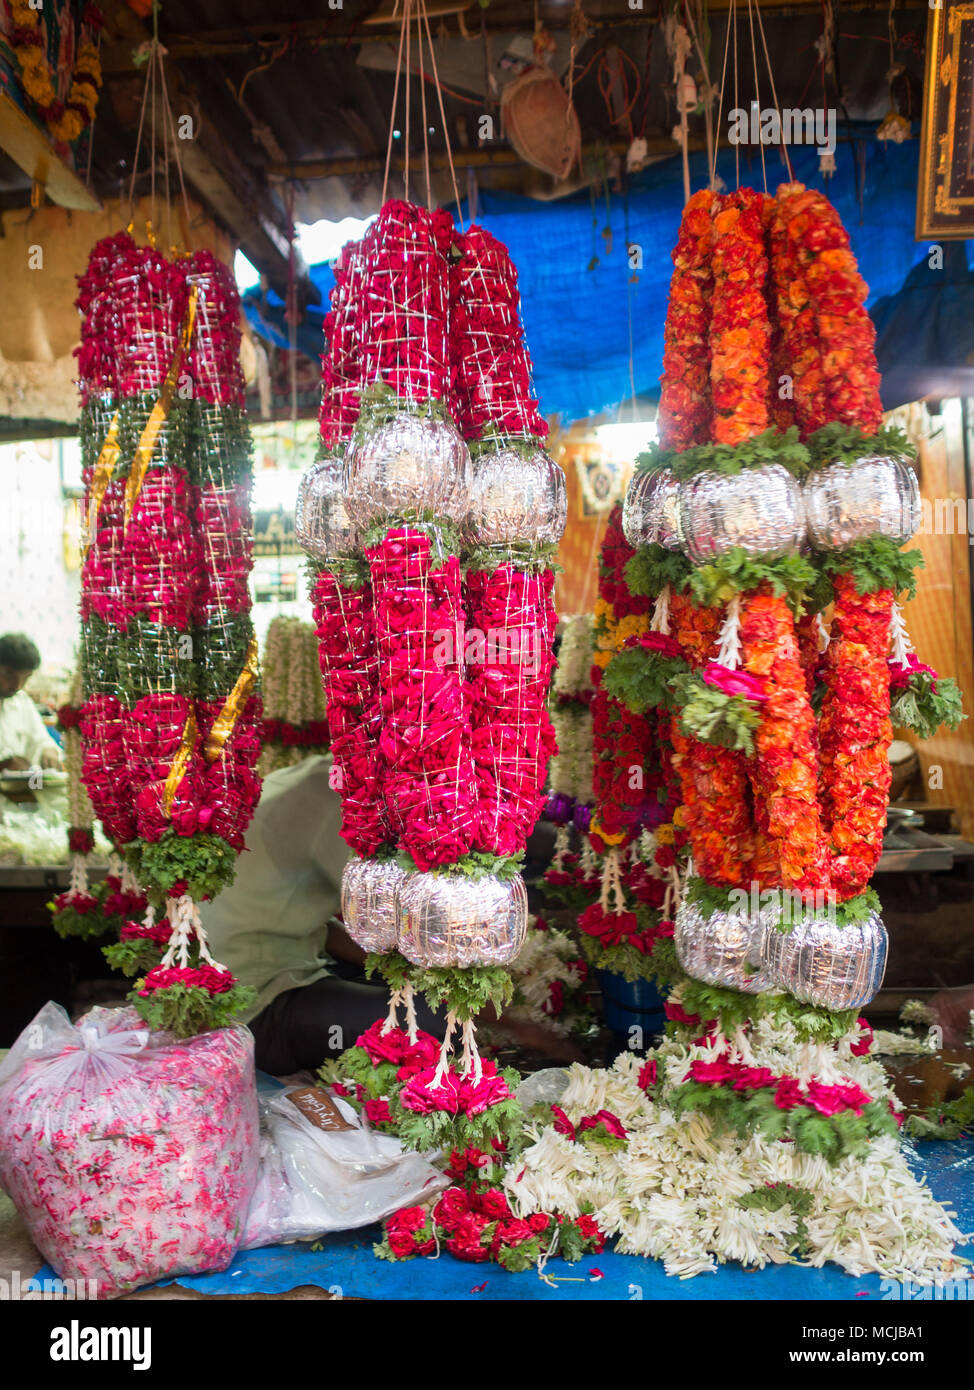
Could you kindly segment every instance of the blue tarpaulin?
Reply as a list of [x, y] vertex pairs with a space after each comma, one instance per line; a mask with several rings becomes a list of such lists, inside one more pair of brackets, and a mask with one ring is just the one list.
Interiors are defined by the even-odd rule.
[[[568, 421], [615, 408], [633, 393], [655, 396], [662, 365], [663, 329], [671, 270], [670, 250], [675, 242], [683, 205], [682, 168], [678, 159], [655, 164], [630, 180], [627, 196], [581, 194], [546, 204], [520, 196], [484, 191], [479, 197], [478, 220], [508, 245], [519, 273], [523, 316], [542, 411]], [[819, 175], [817, 151], [811, 147], [790, 147], [796, 179], [823, 188], [842, 216], [873, 302], [899, 292], [913, 266], [927, 258], [929, 247], [913, 240], [919, 141], [883, 145], [871, 133], [838, 147], [836, 174], [824, 185]], [[244, 296], [244, 310], [255, 331], [282, 346], [288, 345], [281, 300], [272, 293], [253, 289]], [[323, 304], [308, 310], [298, 332], [300, 349], [317, 357], [322, 347], [321, 319], [334, 278], [329, 265], [311, 268]], [[916, 360], [916, 340], [906, 333], [892, 340], [881, 367], [889, 372], [898, 362]], [[740, 183], [763, 187], [760, 153], [742, 149]], [[764, 150], [769, 190], [789, 178], [778, 149]], [[733, 151], [722, 151], [718, 171], [731, 188], [736, 184]], [[706, 184], [706, 156], [694, 155], [690, 160], [692, 188]], [[629, 261], [641, 259], [641, 268], [632, 269]], [[637, 257], [626, 250], [638, 246]]]

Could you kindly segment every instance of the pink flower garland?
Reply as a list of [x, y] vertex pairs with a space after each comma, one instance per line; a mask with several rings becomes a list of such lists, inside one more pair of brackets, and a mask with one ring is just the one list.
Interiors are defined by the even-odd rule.
[[366, 552], [372, 575], [382, 723], [379, 745], [386, 768], [383, 780], [386, 806], [399, 843], [420, 870], [453, 863], [470, 849], [477, 829], [477, 797], [470, 745], [470, 722], [461, 664], [463, 625], [459, 561], [453, 555], [435, 564], [429, 536], [409, 527], [390, 530], [380, 544]]
[[[557, 621], [553, 601], [554, 580], [550, 569], [533, 576], [506, 562], [493, 571], [472, 571], [467, 575], [466, 590], [470, 626], [485, 636], [481, 651], [471, 644], [468, 677], [472, 685], [472, 751], [478, 795], [478, 825], [473, 847], [504, 856], [522, 851], [543, 806], [547, 765], [557, 746], [546, 703], [551, 671], [555, 663], [550, 651]], [[491, 634], [499, 634], [503, 650], [490, 651]]]
[[356, 330], [356, 322], [363, 282], [364, 266], [363, 246], [361, 242], [350, 242], [343, 247], [335, 269], [335, 286], [330, 295], [331, 308], [324, 320], [326, 350], [322, 357], [322, 398], [319, 416], [320, 437], [325, 448], [331, 449], [348, 440], [359, 413], [358, 391], [361, 385], [361, 365]]
[[447, 330], [449, 291], [447, 254], [453, 239], [453, 221], [443, 209], [432, 212], [402, 201], [387, 201], [362, 240], [363, 278], [355, 329], [360, 355], [360, 381], [366, 384], [383, 384], [402, 400], [420, 402], [447, 399], [450, 379]]
[[392, 836], [383, 796], [383, 764], [379, 749], [380, 715], [374, 614], [371, 589], [367, 584], [357, 589], [340, 582], [332, 572], [322, 571], [314, 584], [312, 598], [336, 783], [342, 802], [342, 837], [359, 855], [370, 856]]

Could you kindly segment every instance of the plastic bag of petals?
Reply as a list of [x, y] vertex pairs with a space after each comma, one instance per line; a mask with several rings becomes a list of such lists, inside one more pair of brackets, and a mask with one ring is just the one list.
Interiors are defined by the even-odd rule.
[[63, 1279], [97, 1281], [97, 1297], [110, 1298], [165, 1277], [227, 1268], [237, 1248], [257, 1178], [258, 1120], [252, 1037], [246, 1028], [219, 1029], [177, 1042], [170, 1034], [149, 1031], [133, 1009], [93, 1009], [73, 1026], [62, 1008], [49, 1002], [20, 1036], [0, 1067], [0, 1182], [11, 1197], [37, 1248]]

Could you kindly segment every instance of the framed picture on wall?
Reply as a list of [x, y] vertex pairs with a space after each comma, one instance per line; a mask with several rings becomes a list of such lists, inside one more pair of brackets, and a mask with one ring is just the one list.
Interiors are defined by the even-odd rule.
[[916, 228], [916, 239], [956, 239], [974, 236], [974, 3], [951, 0], [931, 0], [927, 37], [927, 55], [922, 118]]

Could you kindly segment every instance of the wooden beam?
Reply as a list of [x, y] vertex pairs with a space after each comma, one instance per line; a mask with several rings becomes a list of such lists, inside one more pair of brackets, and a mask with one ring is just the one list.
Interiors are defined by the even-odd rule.
[[63, 207], [90, 212], [99, 210], [101, 203], [95, 194], [54, 150], [48, 137], [5, 92], [0, 91], [0, 147], [34, 183], [42, 185], [50, 201]]
[[[267, 172], [270, 179], [306, 181], [382, 172], [385, 166], [385, 155], [339, 157], [331, 159], [268, 164]], [[514, 166], [528, 163], [509, 145], [497, 145], [453, 150], [452, 162], [455, 168]], [[657, 159], [677, 155], [681, 147], [669, 136], [647, 137], [647, 159]], [[582, 146], [582, 160], [606, 153], [625, 155], [631, 142], [616, 140], [609, 142], [591, 142]], [[440, 169], [450, 167], [447, 151], [429, 151], [430, 168]], [[410, 171], [422, 171], [425, 162], [423, 155], [413, 155], [409, 161]], [[705, 139], [691, 136], [689, 147], [692, 152], [706, 148]], [[392, 159], [391, 168], [397, 172], [405, 169], [405, 160], [400, 156]]]
[[[216, 219], [228, 228], [249, 260], [281, 297], [287, 298], [289, 278], [290, 228], [287, 215], [275, 196], [256, 179], [224, 137], [208, 111], [196, 139], [179, 141], [179, 154], [186, 180]], [[129, 54], [152, 37], [149, 31], [122, 0], [107, 0], [102, 6], [106, 22], [106, 38], [117, 45], [127, 47]], [[170, 56], [164, 60], [174, 122], [185, 109], [195, 107], [206, 111], [203, 95], [187, 82]], [[301, 254], [295, 251], [295, 270], [300, 305], [318, 299]], [[166, 142], [171, 148], [172, 138], [161, 109], [156, 112], [155, 133], [158, 149]]]

